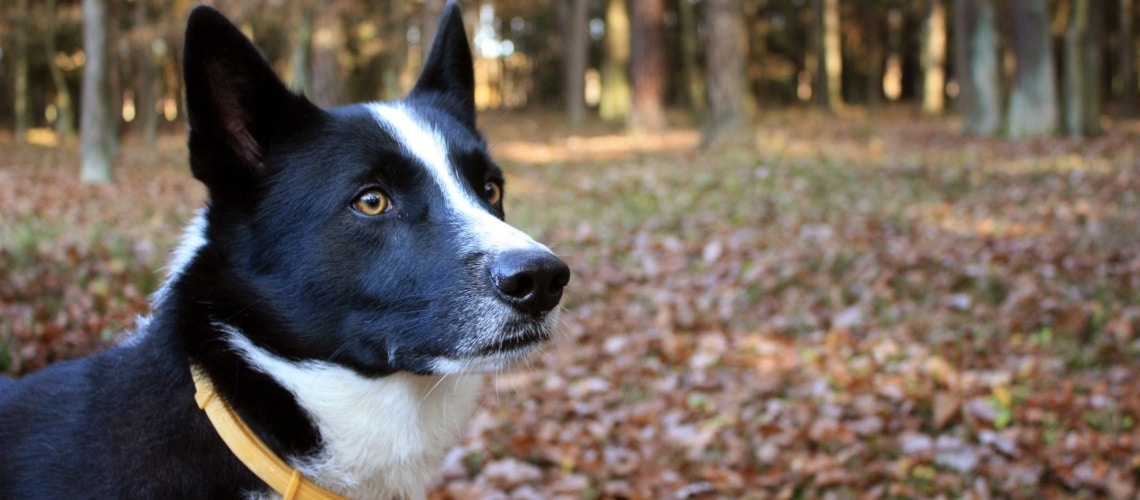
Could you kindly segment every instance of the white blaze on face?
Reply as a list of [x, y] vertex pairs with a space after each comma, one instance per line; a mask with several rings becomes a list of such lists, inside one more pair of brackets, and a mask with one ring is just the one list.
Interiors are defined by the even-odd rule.
[[447, 145], [436, 131], [416, 117], [413, 111], [399, 104], [376, 103], [368, 105], [381, 127], [395, 138], [402, 146], [406, 152], [420, 161], [444, 195], [452, 221], [459, 229], [465, 249], [477, 252], [496, 253], [512, 249], [546, 248], [521, 231], [505, 223], [487, 211], [457, 176], [457, 171], [449, 162]]

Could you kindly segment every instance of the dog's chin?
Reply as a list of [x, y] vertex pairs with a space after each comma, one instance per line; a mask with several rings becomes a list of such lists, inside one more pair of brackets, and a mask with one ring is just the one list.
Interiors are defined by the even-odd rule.
[[525, 367], [542, 352], [544, 343], [535, 343], [525, 346], [489, 354], [455, 357], [436, 357], [431, 362], [431, 372], [438, 375], [451, 374], [466, 374], [499, 373], [511, 371]]
[[456, 355], [436, 357], [430, 362], [430, 370], [436, 374], [456, 374], [499, 373], [527, 367], [531, 361], [538, 357], [550, 342], [557, 319], [557, 313], [552, 313], [546, 321], [508, 329], [488, 338], [479, 338], [469, 341]]

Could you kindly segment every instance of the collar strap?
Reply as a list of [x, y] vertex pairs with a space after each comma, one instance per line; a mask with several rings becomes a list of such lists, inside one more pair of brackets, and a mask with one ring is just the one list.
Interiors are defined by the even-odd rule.
[[240, 461], [252, 472], [286, 500], [347, 500], [347, 497], [340, 496], [325, 489], [303, 476], [301, 472], [290, 467], [265, 444], [232, 409], [229, 405], [216, 391], [207, 374], [197, 365], [191, 362], [190, 367], [196, 390], [195, 398], [200, 409], [205, 412], [216, 431], [236, 458]]

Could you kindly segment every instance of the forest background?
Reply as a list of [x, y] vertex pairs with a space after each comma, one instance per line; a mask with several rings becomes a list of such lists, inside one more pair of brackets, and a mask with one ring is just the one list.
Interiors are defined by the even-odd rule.
[[[1129, 386], [1140, 372], [1140, 268], [1136, 13], [1133, 0], [471, 0], [463, 2], [474, 51], [480, 124], [509, 176], [508, 219], [554, 247], [574, 269], [559, 344], [530, 371], [493, 377], [472, 427], [446, 461], [433, 496], [585, 497], [1016, 496], [1134, 497], [1140, 486], [1140, 394]], [[180, 228], [205, 198], [186, 168], [179, 51], [189, 0], [0, 0], [0, 371], [16, 376], [111, 345], [144, 314]], [[254, 40], [288, 83], [321, 105], [399, 98], [411, 87], [431, 38], [443, 1], [212, 1]]]

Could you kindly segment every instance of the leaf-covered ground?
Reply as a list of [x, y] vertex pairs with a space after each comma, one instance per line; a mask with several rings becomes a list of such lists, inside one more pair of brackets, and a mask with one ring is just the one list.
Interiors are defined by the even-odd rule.
[[[765, 113], [750, 146], [697, 153], [698, 133], [688, 128], [630, 139], [597, 126], [572, 133], [550, 116], [490, 113], [482, 118], [494, 153], [508, 171], [508, 219], [549, 243], [574, 271], [558, 344], [528, 371], [493, 377], [463, 442], [449, 455], [433, 497], [915, 497], [1134, 497], [1140, 490], [1140, 392], [1134, 385], [1140, 367], [1140, 123], [1114, 123], [1109, 134], [1093, 140], [1006, 141], [959, 137], [952, 122], [915, 118], [902, 109], [875, 118], [830, 116], [799, 111]], [[0, 137], [0, 367], [17, 374], [103, 346], [143, 313], [177, 234], [205, 194], [189, 176], [179, 136], [170, 136], [153, 155], [128, 142], [114, 187], [79, 187], [72, 148], [17, 147]]]

